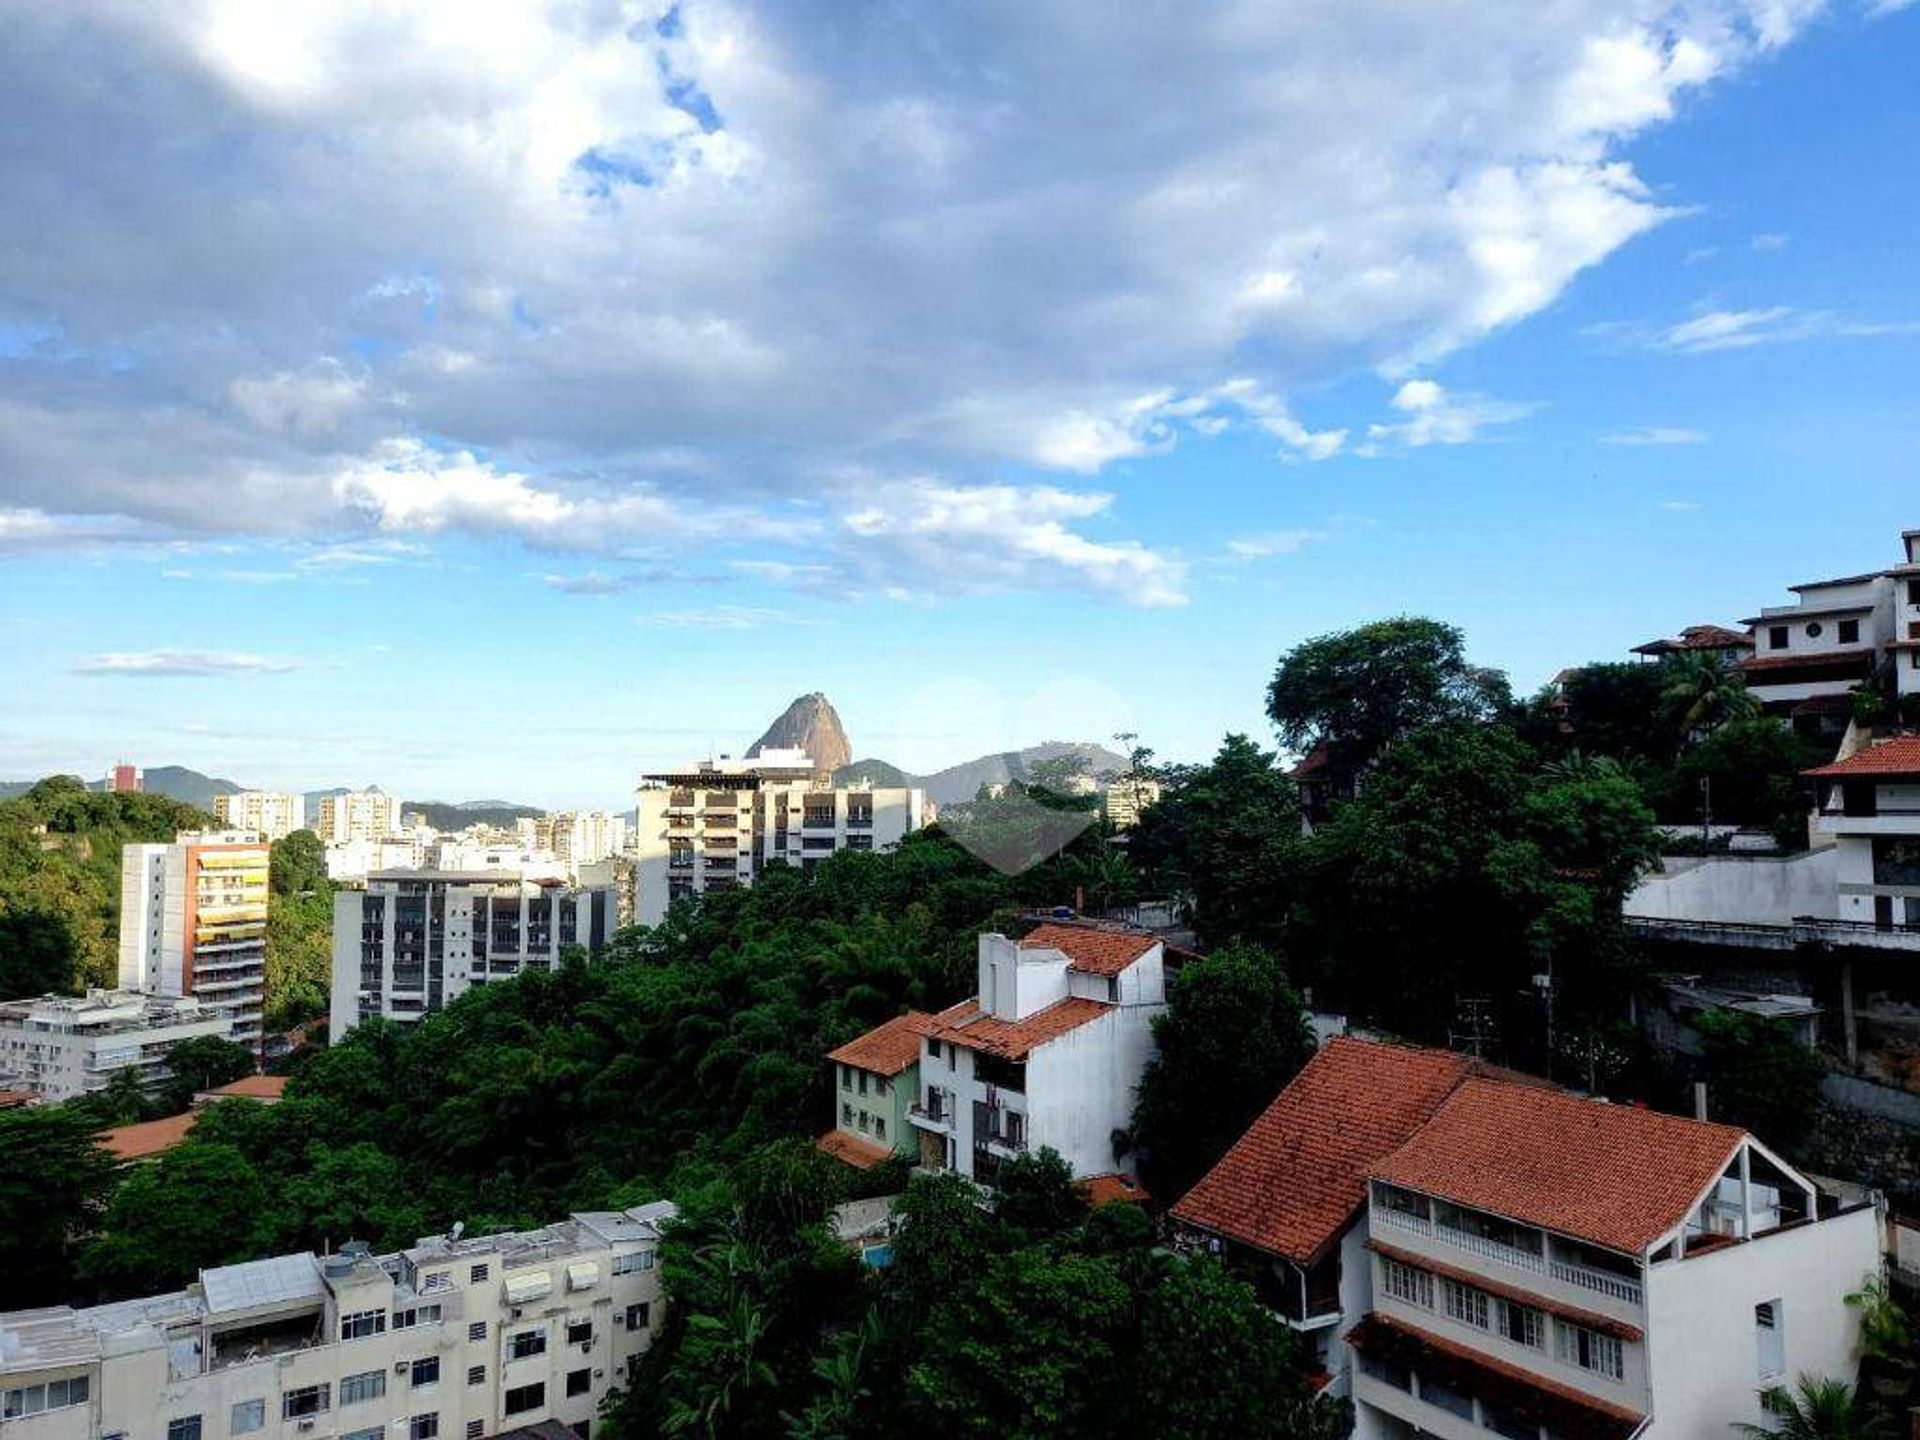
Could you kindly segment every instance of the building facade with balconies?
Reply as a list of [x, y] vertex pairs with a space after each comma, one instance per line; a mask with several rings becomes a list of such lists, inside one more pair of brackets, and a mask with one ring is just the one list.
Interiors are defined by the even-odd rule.
[[[1306, 1095], [1284, 1096], [1173, 1213], [1186, 1241], [1271, 1265], [1305, 1194], [1322, 1230], [1361, 1187], [1362, 1207], [1341, 1223], [1335, 1275], [1307, 1276], [1301, 1324], [1338, 1339], [1324, 1351], [1330, 1383], [1352, 1396], [1359, 1440], [1485, 1440], [1684, 1440], [1763, 1420], [1758, 1392], [1806, 1375], [1852, 1378], [1859, 1364], [1859, 1318], [1844, 1298], [1880, 1269], [1882, 1216], [1875, 1204], [1841, 1205], [1742, 1130], [1589, 1099], [1455, 1056], [1340, 1039], [1302, 1072]], [[1356, 1125], [1385, 1150], [1363, 1165], [1343, 1134]], [[1342, 1164], [1320, 1173], [1329, 1144]]]
[[861, 1170], [893, 1158], [918, 1158], [919, 1139], [908, 1118], [919, 1091], [918, 1074], [922, 1038], [937, 1028], [936, 1018], [919, 1011], [907, 1011], [827, 1054], [834, 1080], [835, 1124], [816, 1141], [821, 1150]]
[[262, 1041], [269, 849], [252, 831], [182, 832], [173, 844], [131, 844], [123, 847], [119, 951], [120, 988], [167, 996], [191, 996], [231, 1017], [231, 1039], [258, 1048]]
[[597, 952], [611, 937], [617, 918], [617, 897], [612, 886], [571, 887], [557, 879], [529, 879], [512, 870], [468, 872], [412, 869], [372, 873], [364, 890], [335, 891], [329, 1031], [335, 1042], [361, 1020], [377, 1016], [409, 1024], [437, 1011], [473, 986], [535, 970], [554, 970], [567, 946]]
[[271, 842], [283, 838], [306, 825], [304, 796], [292, 793], [245, 790], [214, 797], [212, 809], [217, 820], [226, 829], [253, 833]]
[[661, 1223], [675, 1212], [663, 1202], [624, 1211], [583, 1213], [539, 1230], [473, 1238], [434, 1237], [393, 1255], [375, 1256], [352, 1244], [334, 1255], [295, 1254], [201, 1271], [199, 1282], [180, 1292], [83, 1309], [62, 1306], [0, 1314], [0, 1424], [16, 1440], [321, 1440], [475, 1440], [553, 1420], [586, 1437], [609, 1390], [629, 1380], [658, 1330], [664, 1305], [656, 1263]]
[[804, 869], [840, 850], [886, 850], [929, 821], [924, 791], [916, 788], [834, 783], [815, 769], [806, 751], [769, 749], [750, 759], [709, 761], [685, 770], [648, 775], [637, 793], [635, 840], [635, 918], [641, 924], [658, 924], [675, 898], [751, 884], [765, 866], [779, 861]]
[[1076, 1177], [1131, 1172], [1131, 1162], [1115, 1154], [1114, 1136], [1129, 1127], [1143, 1072], [1156, 1051], [1150, 1022], [1166, 1008], [1165, 946], [1152, 934], [1067, 924], [1044, 924], [1019, 940], [992, 933], [978, 937], [978, 995], [939, 1013], [921, 1042], [918, 1094], [907, 1117], [919, 1135], [919, 1162], [928, 1168], [955, 1171], [990, 1186], [1002, 1162], [1026, 1151], [1050, 1147], [1063, 1157]]
[[1833, 840], [1838, 919], [1882, 932], [1920, 932], [1920, 735], [1886, 739], [1833, 764], [1808, 772], [1817, 785], [1818, 830]]
[[231, 1039], [232, 1017], [193, 998], [150, 995], [134, 991], [92, 989], [81, 997], [52, 995], [0, 1003], [0, 1086], [33, 1094], [46, 1102], [58, 1102], [104, 1091], [120, 1071], [132, 1069], [148, 1089], [167, 1080], [166, 1053], [182, 1041], [207, 1036]]

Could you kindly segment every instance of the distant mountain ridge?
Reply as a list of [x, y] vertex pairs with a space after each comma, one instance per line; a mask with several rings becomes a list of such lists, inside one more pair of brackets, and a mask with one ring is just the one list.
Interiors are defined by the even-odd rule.
[[951, 805], [974, 799], [981, 786], [1030, 779], [1034, 766], [1073, 755], [1084, 760], [1089, 776], [1125, 770], [1128, 759], [1095, 743], [1049, 741], [1019, 750], [990, 754], [924, 775], [915, 775], [879, 758], [854, 761], [834, 772], [836, 783], [851, 783], [864, 779], [878, 785], [920, 787], [936, 804]]

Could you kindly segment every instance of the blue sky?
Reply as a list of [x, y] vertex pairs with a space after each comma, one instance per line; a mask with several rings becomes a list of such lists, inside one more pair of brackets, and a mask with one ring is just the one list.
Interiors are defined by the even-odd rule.
[[30, 22], [0, 77], [0, 186], [18, 259], [0, 274], [1, 776], [176, 762], [265, 786], [377, 783], [410, 795], [620, 805], [642, 768], [742, 746], [796, 693], [826, 690], [862, 753], [928, 769], [1000, 747], [1134, 730], [1165, 757], [1200, 758], [1230, 729], [1267, 737], [1260, 695], [1277, 654], [1300, 638], [1389, 613], [1432, 613], [1464, 626], [1474, 655], [1530, 690], [1557, 669], [1699, 621], [1737, 621], [1803, 580], [1885, 564], [1920, 517], [1919, 7], [1647, 4], [1556, 11], [1470, 6], [1411, 20], [1392, 6], [1229, 7], [1173, 34], [1099, 24], [1099, 9], [984, 10], [965, 28], [936, 15], [685, 5], [665, 27], [605, 8], [599, 27], [529, 16], [487, 32], [429, 4], [403, 20], [346, 5], [289, 8], [283, 34], [233, 12]]

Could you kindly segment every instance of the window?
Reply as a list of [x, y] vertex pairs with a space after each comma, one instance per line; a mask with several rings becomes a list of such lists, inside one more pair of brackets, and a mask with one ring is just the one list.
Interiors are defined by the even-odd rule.
[[415, 1327], [419, 1325], [439, 1323], [442, 1315], [442, 1307], [437, 1304], [418, 1306], [393, 1313], [392, 1328], [398, 1330]]
[[230, 1411], [230, 1434], [237, 1435], [253, 1433], [264, 1428], [265, 1400], [257, 1398], [233, 1404]]
[[468, 1330], [468, 1340], [474, 1342], [485, 1341], [487, 1334], [487, 1322], [483, 1321], [470, 1323]]
[[1624, 1377], [1623, 1350], [1619, 1339], [1564, 1321], [1556, 1321], [1558, 1359], [1617, 1381]]
[[648, 1328], [650, 1324], [650, 1302], [640, 1302], [628, 1306], [625, 1313], [627, 1328], [631, 1330]]
[[330, 1384], [322, 1383], [283, 1392], [282, 1401], [282, 1419], [288, 1419], [318, 1414], [330, 1410]]
[[1755, 1306], [1755, 1318], [1757, 1345], [1757, 1369], [1759, 1379], [1764, 1382], [1776, 1380], [1784, 1374], [1785, 1366], [1783, 1315], [1783, 1302], [1776, 1298]]
[[611, 1274], [618, 1275], [651, 1270], [654, 1266], [654, 1252], [650, 1250], [642, 1250], [614, 1256], [611, 1265]]
[[928, 1045], [928, 1053], [930, 1058], [937, 1060], [941, 1058], [942, 1050], [941, 1042], [937, 1040], [929, 1040]]
[[1859, 639], [1859, 622], [1855, 618], [1838, 621], [1837, 628], [1837, 640], [1841, 643], [1846, 644], [1857, 643]]
[[1909, 604], [1920, 606], [1920, 578], [1908, 580], [1908, 587], [1907, 591]]
[[382, 1369], [345, 1376], [340, 1383], [340, 1402], [343, 1406], [365, 1402], [383, 1397], [386, 1392], [386, 1372]]
[[1499, 1409], [1483, 1400], [1481, 1404], [1481, 1419], [1484, 1427], [1505, 1440], [1540, 1440], [1540, 1425]]
[[884, 1076], [875, 1076], [873, 1080], [874, 1093], [879, 1096], [887, 1096], [890, 1092], [890, 1080]]
[[197, 1414], [191, 1416], [169, 1419], [166, 1440], [202, 1440], [202, 1425], [201, 1416]]
[[377, 1335], [385, 1332], [387, 1317], [384, 1311], [353, 1312], [342, 1317], [340, 1327], [342, 1342]]
[[424, 1276], [420, 1288], [420, 1294], [440, 1293], [453, 1288], [452, 1272], [440, 1271]]
[[569, 1372], [566, 1381], [566, 1395], [572, 1397], [591, 1393], [591, 1372], [588, 1368]]
[[1783, 649], [1789, 646], [1789, 627], [1783, 625], [1769, 626], [1768, 635], [1769, 649]]
[[412, 1361], [410, 1379], [412, 1386], [419, 1387], [437, 1384], [440, 1377], [440, 1357], [433, 1356]]
[[868, 1132], [869, 1128], [869, 1114], [864, 1110], [859, 1112], [857, 1119], [857, 1128], [862, 1133]]
[[1432, 1274], [1394, 1260], [1382, 1259], [1383, 1286], [1387, 1294], [1406, 1303], [1428, 1309], [1432, 1309]]
[[853, 1073], [851, 1067], [843, 1066], [840, 1068], [841, 1082], [841, 1089], [851, 1091], [853, 1083]]
[[384, 1431], [382, 1427], [372, 1427], [344, 1433], [339, 1440], [384, 1440]]
[[480, 1419], [475, 1419], [467, 1422], [466, 1431], [466, 1440], [480, 1440], [484, 1433], [484, 1421]]
[[884, 1118], [876, 1115], [873, 1120], [873, 1132], [876, 1138], [884, 1141], [886, 1137], [886, 1122]]
[[489, 1275], [489, 1265], [485, 1263], [471, 1265], [469, 1273], [469, 1281], [473, 1284], [479, 1284], [485, 1282]]
[[593, 1338], [593, 1330], [591, 1318], [584, 1320], [568, 1320], [566, 1327], [566, 1344], [590, 1343]]
[[81, 1375], [50, 1382], [9, 1389], [0, 1396], [0, 1419], [13, 1419], [86, 1403], [89, 1397], [89, 1378]]
[[531, 1384], [511, 1388], [506, 1391], [503, 1400], [503, 1415], [511, 1416], [544, 1407], [544, 1382], [536, 1382]]
[[508, 1359], [515, 1360], [546, 1353], [547, 1345], [547, 1338], [544, 1328], [519, 1332], [508, 1338]]
[[1500, 1307], [1500, 1333], [1509, 1340], [1536, 1349], [1541, 1348], [1544, 1340], [1544, 1316], [1539, 1310], [1509, 1301], [1502, 1301]]
[[439, 1433], [439, 1416], [437, 1411], [411, 1417], [408, 1423], [408, 1440], [435, 1440]]
[[1423, 1401], [1469, 1421], [1474, 1418], [1474, 1401], [1469, 1395], [1444, 1384], [1422, 1372], [1420, 1383], [1420, 1397]]
[[853, 1123], [854, 1113], [853, 1108], [850, 1102], [843, 1102], [841, 1108], [841, 1120], [843, 1126], [849, 1126]]
[[1444, 1279], [1442, 1283], [1446, 1313], [1452, 1319], [1484, 1329], [1489, 1326], [1488, 1297], [1485, 1292], [1449, 1279]]
[[484, 1365], [471, 1366], [467, 1373], [467, 1382], [470, 1386], [484, 1384], [486, 1377], [486, 1369]]

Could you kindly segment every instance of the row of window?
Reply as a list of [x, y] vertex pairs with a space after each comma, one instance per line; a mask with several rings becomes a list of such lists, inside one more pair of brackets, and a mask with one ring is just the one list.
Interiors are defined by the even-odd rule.
[[[1470, 1422], [1477, 1417], [1481, 1426], [1505, 1440], [1539, 1440], [1540, 1428], [1537, 1423], [1456, 1389], [1435, 1378], [1421, 1373], [1417, 1381], [1419, 1399]], [[1413, 1392], [1416, 1381], [1413, 1372], [1401, 1365], [1378, 1357], [1362, 1355], [1361, 1370], [1373, 1378], [1403, 1391]]]
[[841, 1116], [843, 1128], [856, 1128], [861, 1134], [870, 1133], [883, 1142], [887, 1137], [886, 1117], [876, 1115], [870, 1116], [866, 1110], [856, 1111], [850, 1102], [842, 1102]]
[[[202, 1440], [203, 1432], [202, 1416], [196, 1415], [170, 1418], [167, 1425], [166, 1440]], [[435, 1440], [439, 1433], [439, 1416], [436, 1411], [410, 1417], [407, 1422], [407, 1440]], [[376, 1426], [344, 1433], [339, 1440], [388, 1440], [384, 1427]], [[249, 1410], [249, 1420], [255, 1407], [264, 1409], [264, 1401], [243, 1402], [233, 1408], [236, 1425], [243, 1409]], [[261, 1425], [253, 1424], [251, 1428], [258, 1429]]]
[[7, 1389], [0, 1393], [0, 1419], [10, 1420], [86, 1403], [90, 1395], [88, 1375], [80, 1375], [65, 1379]]
[[[388, 1329], [388, 1314], [380, 1309], [344, 1314], [340, 1322], [340, 1337], [343, 1342], [383, 1334]], [[391, 1328], [397, 1331], [422, 1325], [440, 1323], [444, 1309], [438, 1304], [416, 1306], [394, 1311], [391, 1318]]]
[[852, 1091], [857, 1086], [857, 1092], [862, 1095], [869, 1094], [870, 1084], [873, 1093], [884, 1097], [890, 1093], [891, 1080], [886, 1076], [874, 1075], [851, 1066], [841, 1066], [841, 1089]]
[[[1544, 1350], [1547, 1318], [1542, 1310], [1489, 1294], [1475, 1287], [1443, 1276], [1439, 1281], [1443, 1312], [1454, 1321], [1501, 1334], [1506, 1340], [1537, 1350]], [[1624, 1379], [1624, 1349], [1620, 1339], [1562, 1319], [1554, 1320], [1557, 1359], [1614, 1380]], [[1382, 1284], [1386, 1294], [1404, 1303], [1428, 1310], [1434, 1309], [1434, 1276], [1427, 1271], [1394, 1260], [1382, 1258]]]
[[651, 1249], [620, 1254], [616, 1254], [612, 1259], [610, 1268], [613, 1275], [651, 1271], [655, 1264], [655, 1254]]

